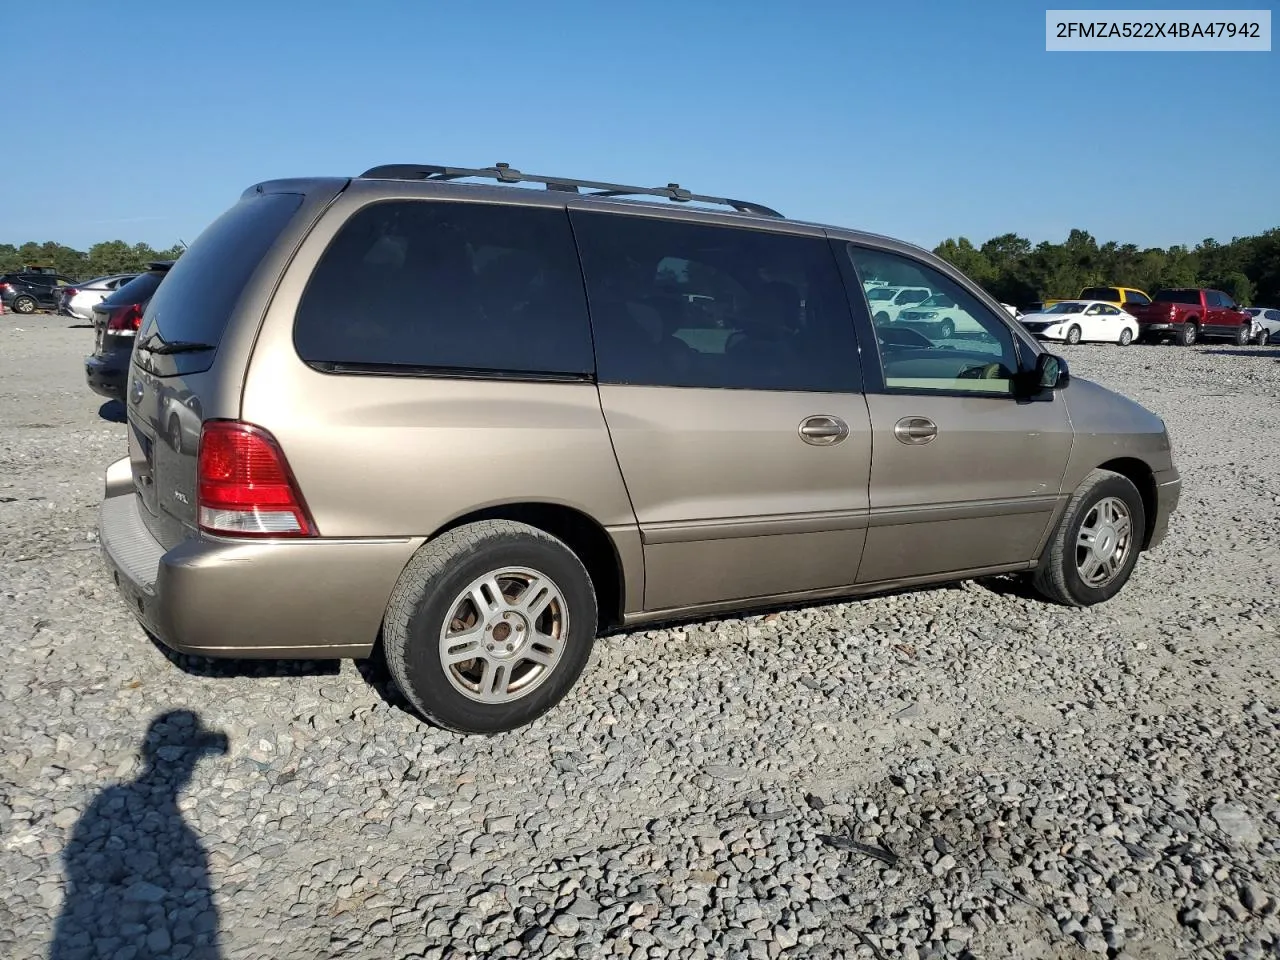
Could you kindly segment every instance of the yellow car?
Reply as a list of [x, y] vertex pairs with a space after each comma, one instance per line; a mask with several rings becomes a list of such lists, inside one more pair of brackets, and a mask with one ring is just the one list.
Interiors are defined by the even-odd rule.
[[1059, 298], [1047, 299], [1043, 301], [1042, 310], [1067, 299], [1101, 301], [1123, 308], [1127, 305], [1132, 304], [1143, 305], [1151, 303], [1151, 297], [1143, 291], [1135, 288], [1112, 286], [1085, 287], [1077, 298]]

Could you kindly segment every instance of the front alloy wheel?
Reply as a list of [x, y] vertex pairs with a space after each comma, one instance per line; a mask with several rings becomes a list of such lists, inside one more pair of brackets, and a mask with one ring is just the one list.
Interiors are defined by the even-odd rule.
[[1075, 563], [1081, 581], [1088, 587], [1099, 589], [1113, 581], [1126, 562], [1133, 543], [1133, 530], [1132, 517], [1124, 501], [1113, 496], [1098, 501], [1089, 512], [1081, 525], [1077, 538]]
[[1032, 579], [1036, 590], [1047, 599], [1068, 606], [1082, 607], [1104, 602], [1117, 594], [1129, 579], [1140, 552], [1146, 527], [1146, 515], [1142, 498], [1133, 482], [1123, 475], [1108, 470], [1094, 469], [1078, 486], [1042, 555]]

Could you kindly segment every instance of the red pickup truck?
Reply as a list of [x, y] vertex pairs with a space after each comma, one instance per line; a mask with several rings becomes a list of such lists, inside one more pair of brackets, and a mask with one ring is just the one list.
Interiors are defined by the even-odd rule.
[[1241, 346], [1248, 344], [1252, 318], [1226, 294], [1218, 290], [1199, 288], [1166, 288], [1155, 291], [1150, 304], [1126, 303], [1124, 309], [1136, 318], [1140, 327], [1139, 341], [1150, 343], [1172, 338], [1181, 345], [1190, 346], [1200, 339], [1225, 339]]

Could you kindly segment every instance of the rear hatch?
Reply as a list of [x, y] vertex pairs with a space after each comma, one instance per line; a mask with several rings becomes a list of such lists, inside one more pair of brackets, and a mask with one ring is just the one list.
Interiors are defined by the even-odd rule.
[[211, 223], [174, 264], [146, 307], [132, 357], [126, 394], [130, 459], [143, 519], [153, 536], [167, 549], [196, 534], [197, 455], [202, 423], [210, 406], [227, 410], [231, 393], [238, 411], [239, 382], [231, 391], [225, 386], [232, 380], [218, 369], [219, 351], [230, 319], [245, 306], [240, 301], [261, 262], [279, 241], [306, 198], [302, 193], [247, 191], [240, 201]]
[[131, 352], [145, 307], [158, 288], [167, 270], [167, 266], [162, 269], [154, 269], [142, 274], [93, 305], [91, 310], [94, 333], [94, 355], [105, 357], [118, 352]]

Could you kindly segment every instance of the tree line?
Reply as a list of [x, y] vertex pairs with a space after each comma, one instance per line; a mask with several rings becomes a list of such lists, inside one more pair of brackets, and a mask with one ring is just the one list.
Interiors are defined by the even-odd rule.
[[1206, 287], [1222, 290], [1243, 305], [1280, 306], [1280, 227], [1255, 236], [1238, 237], [1225, 244], [1207, 238], [1192, 248], [1181, 246], [1139, 248], [1136, 244], [1100, 243], [1085, 230], [1073, 229], [1064, 243], [1042, 242], [1033, 246], [1029, 240], [1009, 232], [976, 246], [966, 237], [945, 240], [933, 251], [967, 274], [999, 300], [1022, 308], [1047, 298], [1071, 298], [1088, 286], [1114, 285], [1138, 288], [1150, 294], [1161, 287]]
[[16, 272], [26, 266], [48, 266], [54, 268], [59, 274], [78, 281], [116, 274], [140, 272], [152, 261], [177, 259], [184, 247], [179, 243], [167, 249], [157, 250], [145, 243], [129, 244], [122, 240], [113, 240], [95, 244], [86, 252], [53, 242], [38, 243], [30, 242], [17, 246], [10, 244], [0, 244], [0, 273]]

